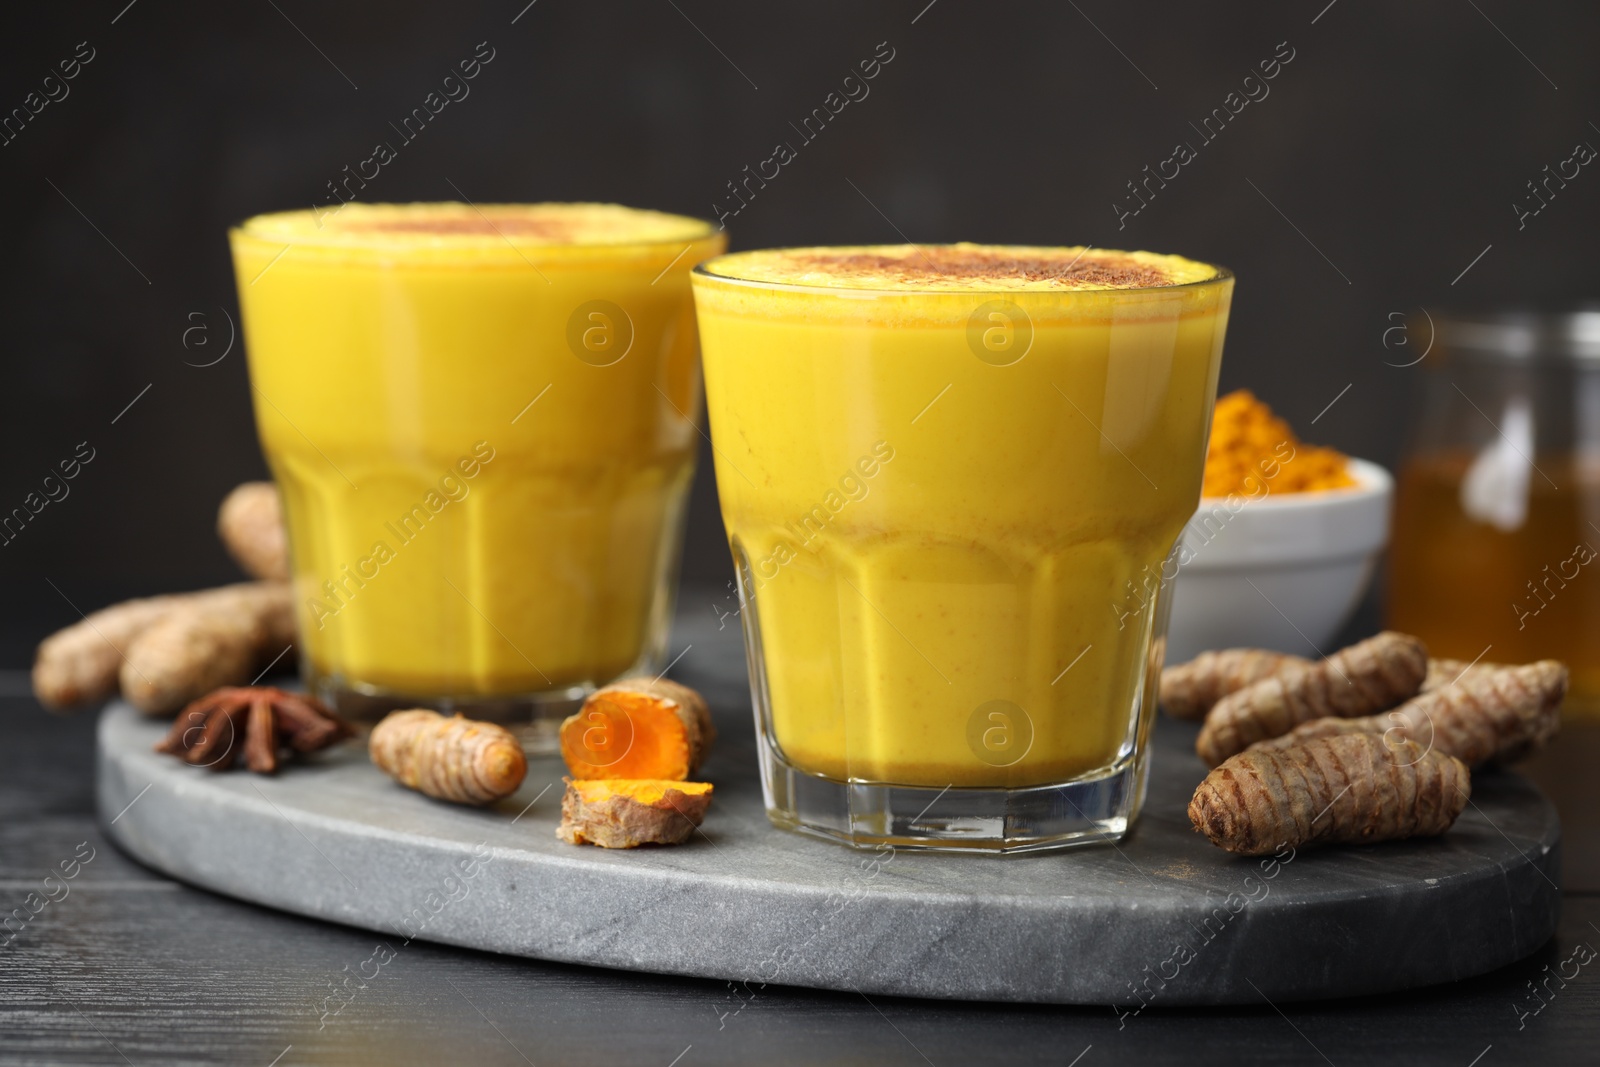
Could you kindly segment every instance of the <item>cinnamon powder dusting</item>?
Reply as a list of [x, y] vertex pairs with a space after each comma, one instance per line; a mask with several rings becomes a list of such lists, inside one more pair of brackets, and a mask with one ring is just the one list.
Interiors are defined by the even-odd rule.
[[791, 254], [790, 264], [805, 270], [871, 275], [894, 285], [914, 286], [919, 282], [957, 279], [978, 284], [1000, 280], [1055, 283], [1068, 287], [1083, 285], [1111, 288], [1143, 288], [1171, 284], [1172, 278], [1167, 271], [1124, 255], [1088, 252], [1052, 255], [1023, 255], [1000, 250], [933, 245], [900, 257], [868, 252], [815, 250]]

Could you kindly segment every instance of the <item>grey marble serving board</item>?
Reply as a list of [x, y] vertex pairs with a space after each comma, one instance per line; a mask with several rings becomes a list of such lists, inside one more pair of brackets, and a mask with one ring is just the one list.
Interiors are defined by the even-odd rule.
[[411, 937], [509, 954], [631, 970], [910, 996], [1106, 1005], [1125, 1013], [1149, 1005], [1259, 1003], [1376, 993], [1454, 980], [1489, 971], [1529, 954], [1553, 935], [1559, 912], [1560, 830], [1554, 809], [1534, 787], [1510, 772], [1478, 776], [1471, 805], [1444, 839], [1300, 852], [1276, 867], [1222, 853], [1191, 830], [1184, 809], [1205, 768], [1192, 753], [1193, 727], [1165, 720], [1158, 729], [1150, 795], [1137, 830], [1121, 844], [1007, 857], [860, 851], [772, 828], [764, 817], [738, 639], [703, 626], [673, 673], [704, 690], [718, 712], [723, 738], [706, 771], [717, 797], [701, 832], [683, 847], [618, 852], [566, 845], [554, 837], [562, 790], [559, 760], [534, 760], [521, 792], [487, 811], [451, 806], [404, 790], [371, 766], [360, 742], [351, 742], [270, 776], [201, 771], [150, 751], [164, 729], [121, 704], [105, 710], [99, 728], [98, 805], [107, 832], [136, 858], [175, 877], [240, 899], [371, 930], [395, 952]]

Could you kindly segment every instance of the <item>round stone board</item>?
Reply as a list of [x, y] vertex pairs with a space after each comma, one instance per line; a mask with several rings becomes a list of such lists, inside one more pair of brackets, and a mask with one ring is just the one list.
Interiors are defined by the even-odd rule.
[[704, 774], [717, 788], [703, 831], [679, 847], [616, 851], [566, 845], [554, 837], [562, 791], [559, 759], [533, 759], [522, 791], [487, 811], [440, 803], [399, 787], [370, 764], [361, 742], [350, 742], [269, 776], [195, 769], [150, 751], [165, 729], [122, 704], [106, 709], [99, 726], [98, 809], [110, 836], [136, 858], [178, 879], [247, 901], [377, 931], [397, 947], [409, 937], [509, 954], [640, 971], [911, 996], [1118, 1006], [1251, 1003], [1369, 994], [1453, 980], [1489, 971], [1529, 954], [1553, 935], [1559, 910], [1559, 824], [1552, 806], [1533, 786], [1510, 772], [1479, 774], [1471, 806], [1443, 839], [1299, 851], [1276, 862], [1226, 855], [1192, 831], [1184, 809], [1205, 768], [1192, 752], [1193, 726], [1164, 719], [1159, 726], [1149, 796], [1136, 831], [1120, 844], [1002, 857], [895, 851], [864, 852], [772, 828], [764, 815], [742, 659], [736, 644], [719, 634], [699, 640], [673, 673], [707, 692], [723, 737]]

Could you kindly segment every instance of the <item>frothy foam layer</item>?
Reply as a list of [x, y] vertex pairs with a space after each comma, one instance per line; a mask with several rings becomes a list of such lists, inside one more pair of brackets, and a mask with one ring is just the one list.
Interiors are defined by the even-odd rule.
[[1079, 247], [1042, 247], [963, 244], [925, 246], [903, 245], [801, 248], [752, 251], [723, 256], [706, 263], [704, 270], [717, 276], [757, 282], [876, 291], [1024, 291], [1136, 289], [1187, 284], [1217, 278], [1218, 268], [1177, 256]]
[[242, 229], [247, 236], [293, 244], [343, 247], [408, 246], [470, 247], [487, 243], [535, 246], [581, 246], [647, 244], [700, 239], [712, 231], [709, 223], [693, 218], [611, 204], [569, 203], [507, 204], [418, 203], [397, 205], [349, 203], [338, 209], [293, 211], [257, 216], [244, 223]]

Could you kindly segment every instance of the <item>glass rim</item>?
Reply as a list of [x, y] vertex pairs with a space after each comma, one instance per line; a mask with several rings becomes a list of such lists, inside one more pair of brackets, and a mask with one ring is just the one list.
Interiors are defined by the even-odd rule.
[[[889, 289], [859, 286], [838, 286], [752, 279], [713, 272], [707, 268], [719, 259], [742, 253], [723, 253], [695, 265], [690, 275], [760, 290], [807, 294], [832, 293], [844, 298], [891, 297], [985, 296], [1013, 298], [1017, 297], [1034, 298], [1050, 296], [1130, 296], [1139, 294], [1184, 292], [1235, 280], [1235, 274], [1227, 267], [1205, 260], [1191, 260], [1211, 268], [1215, 272], [1212, 276], [1182, 283], [1131, 287], [1037, 289], [989, 288]], [[783, 252], [832, 247], [803, 245], [747, 250]], [[1050, 248], [1063, 246], [996, 246]], [[903, 247], [922, 247], [908, 242]], [[942, 244], [934, 244], [927, 247], [949, 247]]]
[[1588, 305], [1565, 311], [1512, 310], [1483, 312], [1447, 312], [1439, 316], [1436, 331], [1446, 356], [1512, 365], [1569, 360], [1584, 363], [1600, 363], [1600, 305]]
[[[518, 252], [559, 253], [632, 249], [641, 250], [667, 249], [682, 245], [686, 248], [726, 233], [725, 227], [701, 216], [606, 204], [644, 213], [669, 216], [698, 224], [698, 228], [667, 238], [553, 242], [531, 241], [499, 232], [490, 222], [493, 233], [457, 234], [455, 242], [426, 245], [406, 241], [404, 234], [374, 230], [357, 240], [348, 239], [351, 231], [345, 231], [345, 240], [331, 239], [324, 231], [293, 237], [251, 230], [250, 224], [261, 219], [292, 215], [316, 215], [316, 208], [255, 212], [227, 226], [228, 237], [321, 250], [363, 253], [425, 250], [431, 252], [467, 252], [491, 249]], [[471, 202], [463, 201], [421, 201], [404, 203], [383, 201], [362, 205], [368, 207], [452, 206], [485, 209], [521, 208], [556, 204], [578, 206], [590, 204], [585, 201]], [[326, 214], [334, 214], [341, 208], [330, 208]]]

